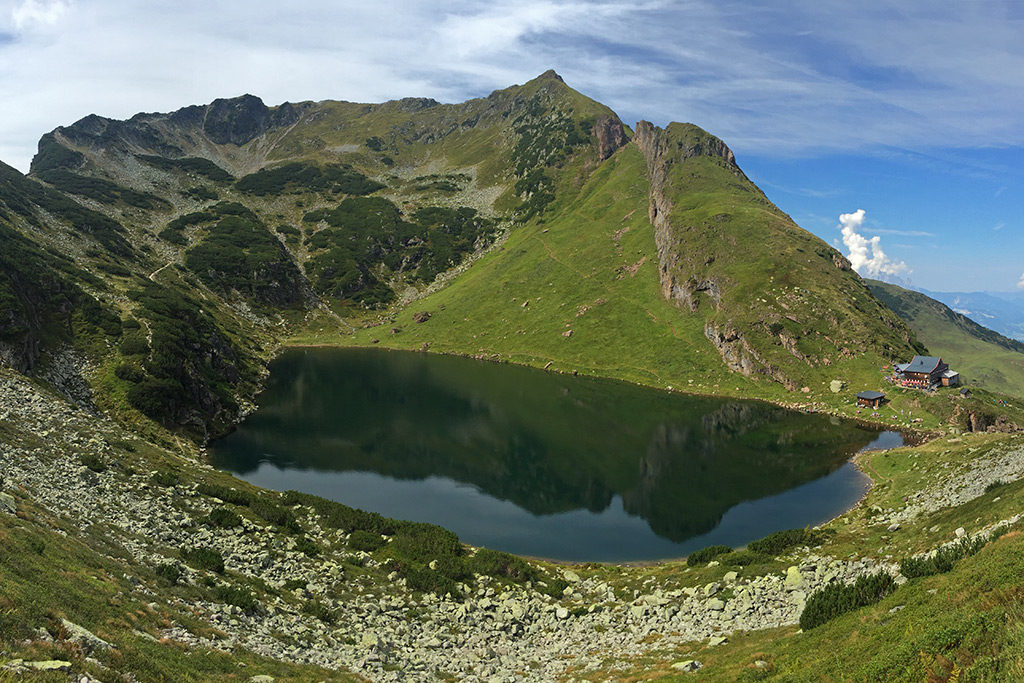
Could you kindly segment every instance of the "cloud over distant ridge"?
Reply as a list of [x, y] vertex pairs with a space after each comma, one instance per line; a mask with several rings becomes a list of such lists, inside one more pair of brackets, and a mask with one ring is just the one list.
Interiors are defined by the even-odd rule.
[[881, 238], [876, 235], [868, 239], [860, 234], [866, 214], [862, 208], [854, 212], [841, 214], [839, 218], [843, 242], [849, 250], [848, 258], [852, 266], [860, 275], [889, 282], [902, 283], [901, 274], [911, 272], [904, 262], [894, 260], [884, 253], [880, 245]]

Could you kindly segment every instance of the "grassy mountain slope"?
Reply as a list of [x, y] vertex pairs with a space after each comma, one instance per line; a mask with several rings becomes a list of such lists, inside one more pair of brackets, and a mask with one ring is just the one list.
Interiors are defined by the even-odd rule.
[[[268, 107], [251, 95], [119, 122], [92, 116], [43, 137], [32, 175], [55, 189], [74, 182], [78, 199], [116, 223], [139, 253], [124, 263], [132, 276], [162, 283], [188, 298], [198, 293], [216, 325], [235, 334], [240, 349], [263, 347], [283, 338], [307, 342], [380, 345], [486, 356], [704, 393], [753, 396], [849, 413], [854, 391], [880, 387], [883, 366], [922, 350], [908, 327], [873, 296], [839, 253], [794, 224], [745, 177], [724, 142], [690, 124], [672, 124], [664, 131], [642, 121], [633, 137], [611, 110], [571, 89], [551, 71], [527, 83], [456, 105], [410, 98], [376, 105], [321, 101]], [[933, 414], [929, 427], [950, 416], [953, 407], [897, 396], [892, 418], [911, 408]], [[149, 406], [169, 427], [181, 421], [174, 406]], [[848, 390], [835, 396], [826, 387], [834, 378], [846, 381]], [[117, 394], [127, 396], [127, 388], [108, 381]]]
[[889, 284], [875, 281], [866, 281], [876, 296], [906, 321], [933, 355], [939, 355], [954, 369], [960, 372], [964, 384], [1024, 399], [1024, 343], [1003, 336], [978, 324], [926, 295]]
[[[71, 670], [103, 677], [234, 679], [265, 671], [282, 678], [321, 680], [331, 672], [287, 661], [358, 667], [377, 677], [409, 665], [425, 675], [491, 675], [500, 667], [536, 678], [579, 677], [674, 675], [670, 662], [699, 653], [709, 678], [951, 678], [953, 664], [993, 678], [1020, 673], [1020, 536], [1009, 534], [944, 576], [909, 584], [879, 604], [840, 618], [819, 632], [757, 631], [710, 651], [703, 640], [726, 623], [706, 599], [708, 582], [727, 585], [715, 598], [733, 614], [800, 604], [799, 592], [782, 589], [789, 564], [822, 568], [820, 555], [883, 563], [933, 548], [963, 526], [973, 531], [1020, 511], [1020, 437], [974, 434], [866, 457], [864, 465], [876, 484], [863, 506], [830, 523], [821, 547], [772, 557], [735, 551], [714, 566], [576, 567], [573, 591], [561, 567], [466, 551], [444, 530], [377, 517], [306, 497], [279, 498], [197, 465], [198, 447], [175, 440], [179, 432], [201, 440], [228, 427], [259, 386], [265, 362], [282, 340], [361, 344], [467, 354], [704, 393], [756, 397], [853, 415], [852, 393], [882, 386], [885, 365], [923, 349], [906, 325], [869, 291], [837, 252], [793, 224], [743, 175], [724, 142], [690, 125], [640, 126], [634, 137], [609, 110], [548, 75], [454, 106], [413, 98], [377, 105], [331, 102], [267, 106], [251, 95], [120, 122], [93, 116], [43, 137], [30, 177], [0, 166], [0, 339], [5, 363], [40, 376], [67, 352], [79, 361], [97, 407], [119, 418], [120, 425], [74, 407], [6, 369], [0, 369], [0, 459], [4, 460], [0, 570], [0, 667], [10, 658], [68, 658]], [[979, 390], [971, 401], [898, 389], [876, 420], [900, 424], [988, 426], [994, 394]], [[83, 624], [118, 646], [88, 659], [59, 618]], [[686, 643], [667, 606], [697, 609], [709, 631]], [[744, 606], [742, 592], [758, 580], [777, 589], [764, 605]], [[207, 566], [190, 549], [205, 547], [228, 567]], [[608, 478], [626, 478], [621, 462], [602, 462]], [[423, 594], [465, 591], [467, 604]], [[476, 587], [495, 587], [494, 599], [476, 599]], [[835, 377], [848, 383], [839, 395], [827, 389]], [[678, 513], [670, 491], [658, 505]], [[934, 332], [935, 353], [951, 332]], [[754, 659], [768, 660], [768, 673], [753, 670]], [[1019, 420], [1019, 408], [997, 408]]]
[[[380, 326], [357, 332], [354, 342], [468, 354], [606, 376], [702, 392], [786, 398], [794, 388], [809, 385], [812, 398], [832, 400], [822, 389], [829, 379], [843, 376], [851, 385], [878, 382], [880, 365], [914, 352], [912, 333], [869, 292], [835, 252], [781, 215], [750, 183], [708, 156], [690, 159], [683, 188], [666, 191], [678, 205], [670, 220], [679, 224], [711, 211], [717, 227], [693, 230], [688, 237], [662, 236], [650, 225], [651, 187], [643, 147], [630, 143], [588, 174], [583, 164], [565, 166], [566, 187], [559, 186], [544, 215], [513, 230], [506, 241], [441, 290], [391, 313]], [[703, 280], [714, 279], [715, 300], [690, 307], [663, 273]], [[298, 337], [306, 342], [325, 339], [326, 329]], [[714, 274], [693, 274], [701, 266]], [[664, 232], [686, 232], [673, 226]]]

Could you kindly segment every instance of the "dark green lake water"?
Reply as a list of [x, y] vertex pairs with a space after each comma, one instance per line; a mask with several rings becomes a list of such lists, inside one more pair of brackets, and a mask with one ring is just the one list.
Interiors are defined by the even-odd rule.
[[552, 374], [532, 369], [429, 354], [355, 349], [291, 349], [275, 360], [257, 411], [228, 436], [210, 445], [211, 463], [257, 485], [278, 490], [296, 489], [397, 518], [435, 523], [457, 532], [464, 542], [526, 555], [578, 561], [625, 561], [677, 557], [709, 544], [741, 545], [774, 531], [823, 522], [853, 505], [865, 491], [867, 479], [847, 461], [861, 448], [899, 446], [901, 436], [828, 417], [790, 411], [760, 402], [687, 397], [611, 381]]

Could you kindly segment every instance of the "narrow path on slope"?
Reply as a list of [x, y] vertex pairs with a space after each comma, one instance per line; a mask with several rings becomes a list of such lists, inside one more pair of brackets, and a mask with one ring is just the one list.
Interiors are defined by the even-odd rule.
[[174, 261], [171, 261], [154, 271], [147, 277], [154, 282], [156, 281], [156, 276], [162, 271], [168, 267], [173, 265]]

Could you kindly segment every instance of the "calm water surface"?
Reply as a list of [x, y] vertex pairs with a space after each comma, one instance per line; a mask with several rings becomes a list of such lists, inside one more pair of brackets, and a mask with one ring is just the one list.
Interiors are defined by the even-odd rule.
[[900, 434], [870, 429], [838, 419], [789, 411], [759, 402], [686, 397], [609, 381], [558, 375], [532, 369], [429, 354], [353, 349], [292, 349], [275, 361], [258, 409], [234, 433], [210, 445], [212, 464], [265, 488], [308, 492], [392, 517], [435, 523], [455, 531], [463, 541], [519, 554], [578, 561], [626, 561], [677, 557], [709, 544], [741, 545], [777, 530], [820, 523], [851, 507], [865, 491], [867, 479], [847, 461], [861, 448], [900, 446]]

